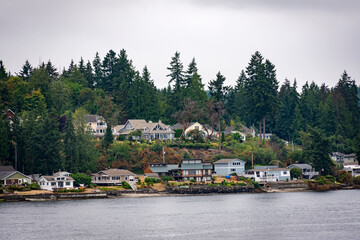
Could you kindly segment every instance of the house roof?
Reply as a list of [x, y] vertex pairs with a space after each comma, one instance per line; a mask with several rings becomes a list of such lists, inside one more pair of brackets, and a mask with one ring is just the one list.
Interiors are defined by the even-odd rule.
[[[153, 122], [151, 121], [147, 122], [143, 119], [129, 119], [124, 126], [120, 129], [117, 131], [121, 134], [125, 134], [125, 135], [133, 131], [134, 130], [142, 130], [144, 134], [149, 133], [174, 133], [174, 132], [170, 130], [169, 132], [167, 129], [172, 126], [162, 123], [160, 119], [158, 122]], [[128, 123], [132, 126], [132, 129], [124, 129], [125, 125], [129, 124]], [[158, 124], [163, 130], [154, 130], [154, 129]], [[149, 131], [144, 132], [146, 131], [143, 130], [147, 127], [149, 128]]]
[[236, 158], [234, 159], [221, 159], [215, 162], [215, 164], [218, 163], [227, 163], [235, 161], [240, 161], [244, 163], [247, 163], [244, 161]]
[[15, 170], [12, 166], [8, 165], [10, 166], [0, 166], [0, 172], [7, 171], [15, 171]]
[[132, 175], [134, 176], [135, 174], [128, 170], [120, 169], [110, 169], [106, 170], [103, 170], [98, 172], [97, 174], [100, 174], [102, 172], [108, 175], [113, 176], [127, 175], [130, 176], [128, 175]]
[[289, 169], [287, 168], [271, 168], [269, 169], [255, 169], [245, 170], [248, 171], [289, 171]]
[[302, 169], [312, 169], [312, 166], [308, 164], [292, 164], [287, 167], [290, 168], [296, 167]]
[[0, 179], [2, 180], [9, 177], [14, 174], [18, 173], [29, 179], [31, 179], [30, 177], [18, 171], [14, 170], [15, 171], [0, 171]]
[[66, 179], [64, 180], [59, 180], [62, 181], [73, 181], [75, 180], [71, 177], [67, 176], [56, 176], [52, 175], [54, 176], [41, 176], [40, 179], [43, 178], [47, 180], [48, 181], [60, 181], [55, 178], [61, 177], [63, 177]]
[[202, 169], [204, 168], [202, 163], [198, 163], [196, 164], [181, 164], [181, 169], [186, 169], [184, 170], [189, 169]]
[[85, 115], [85, 120], [86, 118], [87, 122], [97, 122], [99, 118], [104, 118], [102, 116], [96, 115]]
[[146, 177], [159, 178], [159, 174], [157, 173], [146, 173], [144, 174]]
[[279, 167], [275, 165], [271, 166], [273, 165], [271, 165], [269, 166], [254, 166], [254, 169], [258, 170], [261, 169], [275, 169]]

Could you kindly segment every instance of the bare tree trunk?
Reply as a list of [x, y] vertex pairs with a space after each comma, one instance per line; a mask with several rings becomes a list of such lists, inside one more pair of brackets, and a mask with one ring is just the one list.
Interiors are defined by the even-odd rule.
[[184, 129], [179, 139], [178, 144], [180, 144], [183, 136], [185, 132]]
[[222, 138], [221, 133], [221, 118], [219, 115], [219, 150], [221, 150], [221, 136]]
[[263, 138], [266, 139], [265, 136], [265, 115], [263, 118]]
[[262, 134], [261, 121], [259, 121], [259, 132], [260, 142], [262, 142]]

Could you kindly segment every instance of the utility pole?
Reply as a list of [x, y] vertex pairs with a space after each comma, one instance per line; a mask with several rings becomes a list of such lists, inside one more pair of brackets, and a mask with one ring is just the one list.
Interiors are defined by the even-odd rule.
[[165, 165], [165, 156], [164, 145], [163, 148], [163, 162]]

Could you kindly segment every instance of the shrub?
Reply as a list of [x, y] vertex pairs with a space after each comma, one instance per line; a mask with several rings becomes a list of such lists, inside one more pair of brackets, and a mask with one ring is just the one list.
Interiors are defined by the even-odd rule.
[[163, 182], [174, 181], [174, 178], [171, 176], [162, 176], [162, 180]]
[[246, 186], [248, 184], [244, 183], [239, 183], [240, 186]]
[[245, 181], [247, 179], [243, 176], [239, 176], [238, 179], [241, 181]]
[[290, 172], [291, 178], [300, 178], [302, 175], [302, 170], [300, 168], [296, 167], [292, 168], [291, 168]]
[[122, 181], [121, 183], [125, 190], [126, 189], [132, 189], [129, 183], [125, 181]]
[[33, 183], [30, 185], [30, 189], [33, 190], [40, 190], [40, 185], [36, 184], [38, 183]]
[[89, 186], [91, 183], [91, 176], [88, 175], [83, 173], [77, 173], [75, 174], [71, 174], [70, 176], [75, 180], [74, 184], [77, 186], [81, 185], [79, 184], [85, 184], [83, 185]]
[[353, 181], [354, 184], [359, 185], [360, 185], [360, 176], [356, 176], [358, 177], [354, 177], [352, 181]]
[[0, 194], [3, 194], [4, 192], [2, 188], [0, 188]]
[[145, 179], [145, 183], [150, 184], [157, 183], [161, 180], [155, 179], [157, 178], [146, 177]]
[[256, 189], [260, 189], [260, 184], [257, 182], [253, 182], [254, 188]]
[[80, 190], [78, 189], [71, 189], [71, 192], [80, 192]]
[[350, 183], [352, 180], [352, 175], [348, 172], [343, 170], [341, 171], [337, 171], [336, 174], [337, 176], [336, 177], [338, 182], [345, 183]]

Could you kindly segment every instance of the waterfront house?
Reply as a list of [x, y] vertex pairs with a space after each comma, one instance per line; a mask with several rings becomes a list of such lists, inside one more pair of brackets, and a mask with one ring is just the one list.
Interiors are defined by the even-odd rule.
[[164, 140], [170, 140], [174, 139], [175, 133], [170, 125], [163, 124], [160, 119], [158, 122], [153, 122], [151, 121], [147, 122], [143, 119], [130, 119], [125, 123], [124, 127], [117, 131], [116, 135], [122, 135], [128, 138], [130, 133], [134, 131], [139, 130], [141, 131], [141, 136], [133, 136], [133, 139], [136, 140], [144, 139], [149, 140], [159, 139]]
[[71, 177], [69, 172], [62, 172], [60, 171], [55, 173], [51, 176], [41, 176], [38, 182], [40, 186], [40, 188], [46, 190], [53, 191], [57, 189], [72, 189], [74, 186], [74, 179]]
[[254, 179], [254, 181], [259, 182], [271, 182], [282, 181], [286, 181], [290, 180], [290, 169], [284, 168], [276, 168], [278, 167], [269, 168], [271, 166], [264, 166], [268, 168], [261, 168], [259, 167], [255, 169], [246, 170], [245, 173], [245, 177]]
[[130, 171], [122, 169], [106, 169], [108, 170], [103, 170], [93, 174], [91, 174], [92, 179], [92, 183], [99, 185], [121, 185], [121, 182], [124, 181], [131, 183], [135, 182], [135, 174]]
[[313, 169], [311, 165], [307, 164], [291, 164], [293, 165], [289, 165], [287, 168], [291, 170], [293, 168], [298, 168], [302, 170], [302, 174], [304, 179], [312, 179], [314, 177], [319, 175], [319, 172], [317, 172]]
[[214, 164], [214, 173], [220, 176], [224, 176], [229, 175], [235, 173], [238, 175], [243, 175], [245, 170], [245, 161], [238, 159], [223, 159], [216, 161]]
[[336, 164], [340, 166], [353, 165], [358, 165], [359, 163], [356, 158], [356, 154], [353, 153], [349, 154], [344, 154], [340, 152], [333, 152], [330, 157], [331, 157], [332, 160], [336, 162]]
[[174, 178], [174, 180], [180, 180], [181, 176], [179, 173], [179, 168], [178, 164], [174, 164], [158, 163], [150, 163], [144, 170], [144, 174], [157, 173], [160, 178], [164, 176], [170, 176]]
[[104, 137], [107, 126], [107, 125], [104, 118], [102, 116], [94, 115], [85, 115], [85, 118], [87, 122], [87, 130], [94, 136], [100, 139], [101, 139]]
[[22, 183], [31, 183], [31, 178], [20, 172], [15, 170], [12, 166], [0, 166], [0, 184], [3, 185], [24, 184]]
[[202, 159], [183, 159], [181, 164], [180, 171], [181, 169], [182, 179], [185, 181], [190, 180], [194, 180], [197, 182], [207, 182], [212, 180], [212, 174], [213, 164], [210, 162], [203, 162]]
[[344, 170], [348, 172], [354, 177], [360, 176], [360, 165], [348, 165], [344, 167]]

